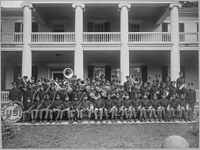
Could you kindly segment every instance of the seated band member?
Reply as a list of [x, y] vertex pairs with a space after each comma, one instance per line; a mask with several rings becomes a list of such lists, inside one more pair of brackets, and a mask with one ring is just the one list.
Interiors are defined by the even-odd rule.
[[54, 108], [53, 104], [54, 106], [54, 101], [51, 99], [50, 94], [47, 93], [45, 100], [43, 104], [43, 110], [42, 108], [40, 112], [41, 114], [40, 113], [41, 117], [44, 111], [45, 113], [45, 123], [47, 123], [48, 116], [50, 116], [50, 121], [52, 124], [53, 118], [53, 106]]
[[81, 102], [78, 98], [78, 96], [79, 95], [75, 94], [72, 101], [72, 109], [73, 107], [71, 115], [72, 119], [72, 124], [74, 121], [78, 121], [79, 118], [80, 120], [80, 108]]
[[104, 100], [105, 106], [104, 110], [106, 118], [106, 124], [108, 121], [108, 113], [111, 114], [111, 122], [113, 122], [114, 116], [115, 111], [113, 106], [114, 106], [113, 100], [111, 98], [111, 94], [107, 94], [107, 99]]
[[80, 112], [80, 118], [82, 121], [83, 117], [83, 112], [87, 112], [88, 114], [88, 121], [90, 124], [91, 117], [93, 110], [93, 105], [91, 101], [89, 100], [87, 95], [84, 95], [83, 100], [81, 103], [81, 110], [84, 110]]
[[156, 113], [158, 105], [157, 95], [155, 94], [154, 93], [152, 99], [150, 99], [149, 104], [149, 109], [148, 107], [149, 115], [149, 120], [151, 123], [151, 118], [153, 118], [156, 123]]
[[100, 121], [102, 124], [103, 113], [103, 109], [105, 106], [105, 104], [102, 98], [100, 93], [98, 93], [97, 96], [97, 98], [94, 102], [94, 109], [95, 123], [97, 122], [98, 115], [97, 115], [99, 111], [100, 115]]
[[[59, 118], [60, 120], [61, 109], [62, 111], [63, 105], [63, 101], [61, 99], [60, 95], [57, 93], [55, 97], [54, 106], [53, 111], [54, 111], [56, 115], [55, 122], [56, 124], [58, 121]], [[61, 123], [61, 120], [60, 121], [59, 119], [59, 123]]]
[[67, 117], [70, 122], [71, 118], [72, 110], [73, 105], [72, 107], [72, 103], [69, 99], [69, 96], [67, 95], [65, 95], [63, 105], [63, 109], [61, 110], [60, 119], [61, 121], [63, 118], [63, 116], [66, 111], [67, 113]]
[[124, 111], [126, 119], [127, 122], [131, 122], [133, 109], [132, 102], [132, 101], [129, 97], [129, 95], [126, 95], [125, 98], [123, 105], [124, 105]]
[[142, 102], [140, 98], [139, 97], [139, 93], [136, 93], [135, 96], [133, 103], [133, 108], [135, 109], [135, 113], [133, 113], [135, 123], [137, 121], [136, 118], [137, 118], [137, 114], [139, 114], [139, 121], [140, 119], [140, 114]]
[[40, 97], [38, 94], [35, 96], [34, 107], [31, 111], [31, 115], [32, 123], [36, 123], [37, 118], [38, 116], [39, 110], [38, 110], [41, 106], [42, 100], [41, 102]]
[[183, 121], [183, 120], [187, 121], [186, 118], [186, 111], [185, 106], [186, 108], [185, 94], [182, 93], [181, 95], [180, 93], [180, 97], [177, 101], [177, 108], [179, 121]]
[[177, 95], [175, 92], [170, 99], [168, 101], [167, 111], [167, 115], [168, 121], [174, 120], [173, 121], [174, 123], [175, 119], [174, 121], [175, 118], [175, 114], [176, 106], [177, 99]]
[[142, 122], [143, 121], [143, 117], [145, 122], [147, 121], [147, 111], [149, 106], [149, 102], [148, 95], [147, 93], [144, 93], [143, 98], [141, 102], [142, 106], [141, 104], [140, 114], [140, 118]]
[[27, 97], [25, 102], [24, 102], [22, 115], [23, 117], [23, 123], [27, 121], [27, 122], [30, 121], [30, 113], [34, 106], [34, 102], [32, 101], [30, 97]]
[[159, 101], [158, 113], [159, 121], [162, 121], [162, 118], [164, 121], [168, 121], [165, 119], [167, 119], [166, 114], [166, 112], [168, 104], [168, 100], [166, 98], [166, 93], [162, 93], [164, 94], [160, 96], [162, 97]]
[[118, 113], [120, 116], [120, 118], [122, 118], [122, 114], [121, 107], [122, 107], [123, 99], [121, 98], [119, 93], [116, 93], [116, 96], [113, 101], [114, 101], [114, 104], [112, 108], [113, 110], [114, 108], [115, 120], [117, 120]]

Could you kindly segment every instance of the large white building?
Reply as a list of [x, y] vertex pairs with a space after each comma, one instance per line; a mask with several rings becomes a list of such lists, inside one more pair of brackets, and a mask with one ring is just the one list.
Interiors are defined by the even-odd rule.
[[182, 6], [183, 2], [180, 3], [173, 0], [133, 0], [81, 0], [77, 1], [73, 0], [35, 0], [29, 3], [23, 2], [20, 8], [11, 8], [1, 7], [1, 14], [1, 90], [8, 90], [11, 86], [11, 82], [21, 73], [30, 77], [33, 76], [37, 79], [43, 77], [48, 78], [63, 77], [62, 70], [67, 67], [72, 68], [75, 74], [79, 77], [83, 79], [94, 76], [96, 70], [101, 69], [105, 72], [106, 77], [109, 81], [116, 72], [116, 69], [120, 69], [121, 81], [125, 82], [125, 75], [134, 74], [145, 80], [149, 77], [153, 78], [159, 74], [164, 81], [169, 74], [172, 80], [176, 80], [180, 71], [184, 72], [186, 82], [193, 82], [196, 89], [199, 89], [198, 42], [198, 8], [196, 5], [191, 7], [187, 5]]

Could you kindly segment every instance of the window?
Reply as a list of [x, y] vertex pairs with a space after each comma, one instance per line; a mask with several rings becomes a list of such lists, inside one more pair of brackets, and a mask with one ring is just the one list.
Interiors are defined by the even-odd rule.
[[[15, 26], [15, 30], [13, 31], [18, 32], [23, 32], [23, 23], [21, 22], [16, 22], [14, 26]], [[38, 23], [34, 22], [32, 24], [32, 32], [38, 32]]]
[[168, 23], [162, 23], [162, 32], [168, 32]]
[[181, 33], [180, 36], [180, 41], [185, 41], [184, 28], [184, 23], [179, 23], [179, 32]]
[[[169, 32], [170, 24], [168, 23], [162, 23], [162, 32]], [[170, 36], [165, 34], [162, 35], [162, 40], [163, 42], [170, 41]]]
[[53, 31], [56, 32], [65, 32], [65, 24], [54, 24], [54, 28]]
[[110, 32], [110, 22], [88, 22], [88, 32]]
[[21, 22], [16, 22], [15, 25], [15, 32], [23, 32], [23, 23]]
[[129, 23], [129, 32], [140, 32], [140, 24]]
[[38, 23], [34, 22], [32, 24], [32, 32], [38, 32]]

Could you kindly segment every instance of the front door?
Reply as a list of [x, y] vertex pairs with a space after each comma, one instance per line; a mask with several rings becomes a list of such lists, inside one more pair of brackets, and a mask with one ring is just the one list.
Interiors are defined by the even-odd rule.
[[52, 75], [52, 77], [55, 81], [55, 79], [62, 80], [63, 80], [64, 76], [62, 72], [60, 71], [56, 71], [51, 73]]

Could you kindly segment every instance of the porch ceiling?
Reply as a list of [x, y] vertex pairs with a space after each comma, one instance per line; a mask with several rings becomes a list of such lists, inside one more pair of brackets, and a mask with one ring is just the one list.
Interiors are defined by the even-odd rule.
[[120, 51], [84, 51], [84, 62], [89, 63], [104, 63], [119, 64], [120, 62]]
[[[69, 17], [74, 17], [75, 13], [72, 7], [72, 4], [34, 4], [34, 7], [36, 11], [44, 20], [55, 19], [65, 19]], [[162, 4], [132, 4], [132, 7], [130, 8], [129, 15], [130, 17], [141, 18], [156, 18], [162, 14], [166, 9], [169, 5], [169, 4], [164, 3]], [[89, 18], [101, 18], [114, 17], [118, 17], [120, 16], [120, 12], [118, 10], [118, 4], [98, 4], [100, 5], [94, 4], [86, 4], [86, 9], [84, 12], [84, 17]]]
[[59, 63], [64, 62], [73, 63], [74, 59], [74, 52], [72, 51], [63, 52], [61, 51], [42, 51], [38, 52], [32, 52], [32, 57], [33, 63], [41, 62], [52, 63]]

